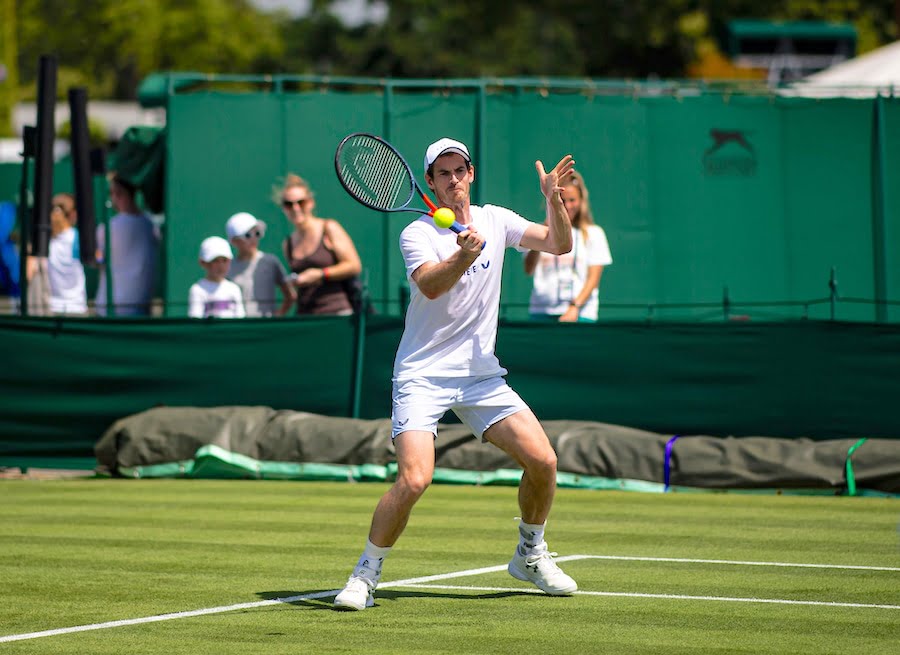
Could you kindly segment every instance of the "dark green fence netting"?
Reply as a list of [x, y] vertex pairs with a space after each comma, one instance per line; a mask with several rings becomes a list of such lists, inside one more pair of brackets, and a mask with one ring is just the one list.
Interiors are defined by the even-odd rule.
[[[509, 322], [500, 325], [497, 350], [511, 386], [527, 401], [541, 420], [597, 421], [665, 434], [826, 439], [900, 438], [900, 417], [895, 406], [900, 394], [900, 326], [801, 321], [789, 323], [691, 324], [604, 323], [593, 326]], [[362, 340], [353, 316], [246, 320], [0, 318], [0, 456], [88, 456], [97, 440], [116, 420], [156, 407], [264, 406], [331, 416], [379, 419], [390, 416], [392, 363], [403, 326], [401, 317], [374, 316], [367, 319]]]

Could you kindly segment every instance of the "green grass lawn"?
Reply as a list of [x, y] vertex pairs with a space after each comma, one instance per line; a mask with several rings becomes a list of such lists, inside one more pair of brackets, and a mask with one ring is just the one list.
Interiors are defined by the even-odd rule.
[[[668, 495], [559, 489], [547, 533], [549, 545], [562, 556], [601, 555], [561, 563], [584, 592], [564, 599], [537, 594], [502, 571], [441, 578], [413, 587], [392, 582], [507, 564], [517, 540], [516, 488], [504, 487], [433, 486], [415, 509], [407, 530], [387, 560], [375, 607], [359, 613], [332, 612], [330, 596], [266, 604], [270, 599], [313, 595], [342, 587], [364, 543], [372, 510], [387, 485], [293, 482], [84, 479], [60, 481], [0, 480], [0, 653], [81, 654], [161, 653], [166, 655], [318, 653], [598, 653], [894, 654], [900, 643], [900, 500], [889, 498], [709, 494]], [[3, 642], [8, 636], [221, 607], [212, 613]], [[831, 568], [757, 565], [753, 562], [888, 568]], [[810, 605], [808, 601], [865, 606]]]

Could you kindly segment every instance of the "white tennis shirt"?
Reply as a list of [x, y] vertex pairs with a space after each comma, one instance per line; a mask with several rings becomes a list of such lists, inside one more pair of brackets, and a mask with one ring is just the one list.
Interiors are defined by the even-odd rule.
[[495, 354], [503, 262], [506, 248], [518, 246], [530, 222], [513, 211], [493, 205], [474, 206], [470, 207], [472, 223], [486, 239], [486, 247], [451, 289], [437, 299], [431, 300], [421, 293], [411, 276], [422, 265], [428, 262], [440, 263], [459, 250], [455, 233], [448, 229], [437, 228], [430, 217], [424, 215], [406, 227], [400, 235], [400, 243], [411, 291], [404, 332], [395, 359], [393, 378], [397, 381], [420, 377], [459, 377], [507, 374]]

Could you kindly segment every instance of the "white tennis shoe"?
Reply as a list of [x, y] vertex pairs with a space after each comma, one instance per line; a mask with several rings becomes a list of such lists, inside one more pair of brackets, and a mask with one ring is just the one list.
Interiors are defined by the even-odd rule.
[[554, 595], [569, 595], [577, 590], [577, 583], [560, 569], [552, 558], [559, 555], [555, 552], [549, 552], [546, 543], [533, 549], [531, 554], [526, 555], [521, 547], [517, 547], [516, 551], [508, 566], [508, 572], [516, 579], [532, 583], [547, 594]]
[[334, 607], [338, 609], [355, 610], [364, 610], [365, 608], [374, 606], [374, 600], [373, 593], [378, 583], [364, 576], [351, 575], [342, 591], [337, 594], [334, 601]]

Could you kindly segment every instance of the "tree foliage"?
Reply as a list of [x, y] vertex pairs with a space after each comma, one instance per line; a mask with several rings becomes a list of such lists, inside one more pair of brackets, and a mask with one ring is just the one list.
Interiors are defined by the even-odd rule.
[[[421, 76], [536, 75], [645, 78], [649, 76], [682, 77], [704, 48], [724, 41], [728, 21], [737, 17], [777, 20], [822, 20], [853, 23], [858, 28], [860, 51], [870, 50], [898, 37], [893, 14], [895, 0], [521, 0], [510, 4], [464, 0], [448, 3], [437, 0], [392, 0], [387, 22], [355, 34], [345, 34], [339, 43], [340, 57], [330, 56], [344, 65], [333, 72], [417, 77]], [[315, 62], [316, 53], [310, 50], [306, 55]]]
[[848, 21], [856, 25], [861, 53], [899, 37], [894, 17], [896, 0], [521, 0], [511, 3], [476, 0], [391, 0], [385, 22], [354, 27], [345, 25], [333, 13], [333, 0], [314, 0], [309, 14], [295, 19], [283, 12], [262, 12], [249, 0], [19, 0], [17, 13], [18, 71], [25, 97], [32, 94], [40, 54], [55, 53], [60, 64], [59, 87], [87, 86], [91, 97], [132, 99], [142, 78], [157, 70], [176, 70], [221, 73], [312, 73], [362, 76], [435, 77], [505, 76], [684, 77], [697, 60], [717, 50], [731, 18]]
[[212, 72], [253, 73], [277, 67], [284, 53], [281, 31], [283, 19], [259, 12], [246, 0], [20, 0], [18, 17], [19, 39], [19, 65], [23, 84], [34, 80], [40, 54], [55, 54], [58, 60], [60, 84], [88, 86], [92, 97], [134, 98], [137, 86], [146, 75], [157, 70], [196, 70]]

